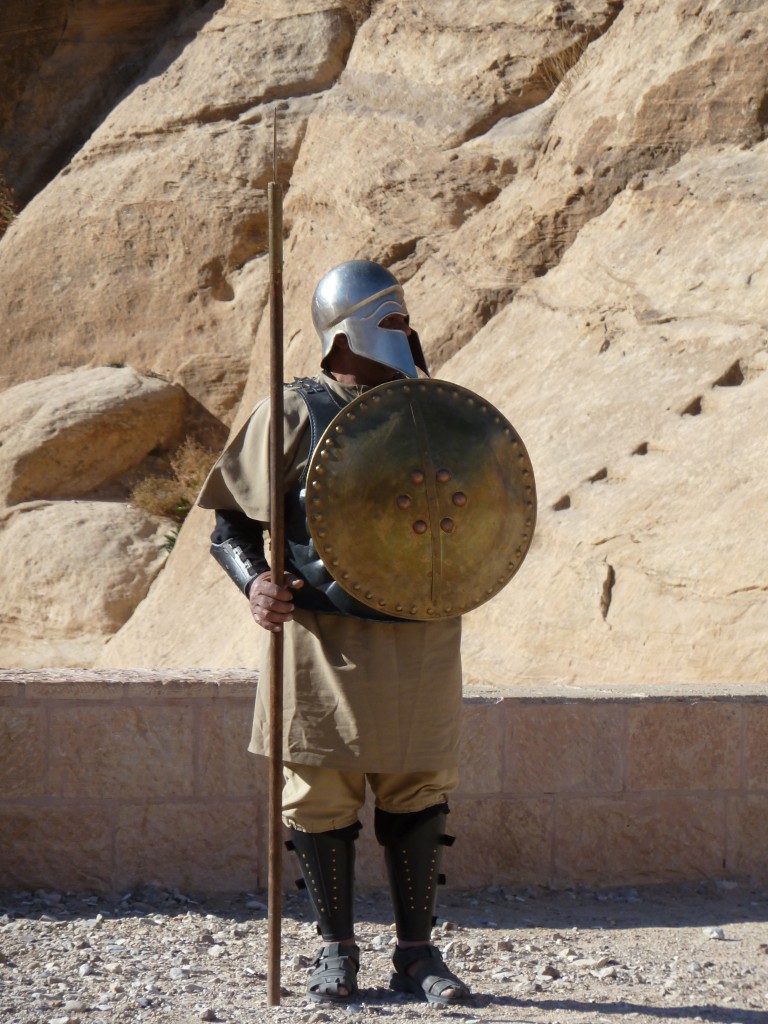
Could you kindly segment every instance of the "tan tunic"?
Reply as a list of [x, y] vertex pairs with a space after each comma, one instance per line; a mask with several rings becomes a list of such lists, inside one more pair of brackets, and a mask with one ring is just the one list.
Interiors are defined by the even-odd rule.
[[[294, 622], [287, 624], [284, 635], [284, 761], [367, 772], [423, 771], [456, 767], [462, 688], [460, 653], [461, 619], [392, 623], [296, 610]], [[266, 402], [259, 405], [209, 475], [198, 502], [205, 508], [238, 509], [265, 525], [269, 520], [268, 451], [269, 406]], [[308, 417], [303, 399], [292, 391], [285, 392], [285, 444], [286, 488], [298, 481], [307, 461], [309, 445]], [[269, 723], [269, 635], [265, 630], [250, 751], [268, 755]], [[362, 390], [323, 378], [344, 403], [351, 400]]]

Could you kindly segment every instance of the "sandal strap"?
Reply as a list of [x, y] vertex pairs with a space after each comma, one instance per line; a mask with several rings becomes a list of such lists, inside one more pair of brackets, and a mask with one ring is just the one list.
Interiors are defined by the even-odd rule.
[[359, 947], [355, 944], [341, 944], [335, 941], [321, 948], [313, 963], [312, 967], [340, 970], [348, 969], [347, 960], [351, 961], [356, 973], [359, 969], [360, 955]]
[[[426, 994], [438, 996], [447, 989], [455, 989], [464, 996], [468, 996], [470, 991], [466, 985], [452, 973], [445, 963], [439, 950], [434, 945], [426, 944], [418, 946], [401, 948], [397, 947], [393, 955], [393, 962], [396, 972], [415, 987], [421, 987]], [[409, 974], [408, 968], [418, 962], [419, 966], [414, 972]]]
[[[315, 1002], [347, 1002], [356, 995], [358, 991], [356, 978], [359, 967], [359, 946], [351, 944], [340, 944], [335, 942], [322, 947], [313, 963], [314, 970], [310, 976], [307, 986], [307, 996]], [[338, 990], [343, 987], [347, 994], [341, 995]]]
[[434, 945], [425, 944], [411, 947], [396, 947], [392, 958], [396, 970], [400, 973], [406, 973], [408, 968], [417, 961], [429, 961], [429, 966], [445, 967], [441, 953]]

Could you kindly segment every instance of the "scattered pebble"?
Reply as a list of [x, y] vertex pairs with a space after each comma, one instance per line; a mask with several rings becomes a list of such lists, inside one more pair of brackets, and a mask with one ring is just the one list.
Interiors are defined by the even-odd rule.
[[[764, 932], [768, 894], [745, 886], [700, 888], [555, 892], [492, 886], [467, 898], [453, 890], [445, 893], [446, 918], [432, 934], [453, 970], [477, 993], [467, 1006], [441, 1008], [389, 989], [393, 940], [389, 895], [378, 892], [356, 901], [362, 962], [360, 993], [349, 1006], [321, 1006], [306, 1000], [304, 974], [319, 945], [305, 896], [286, 895], [281, 955], [283, 976], [279, 1007], [266, 1006], [267, 931], [266, 904], [254, 896], [197, 898], [150, 886], [112, 899], [71, 894], [0, 894], [0, 1021], [21, 1024], [194, 1024], [194, 1020], [241, 1024], [323, 1024], [354, 1018], [374, 1024], [432, 1024], [455, 1017], [469, 1024], [525, 1019], [526, 1024], [597, 1024], [618, 1014], [633, 1018], [633, 1024], [664, 1024], [694, 1008], [708, 1007], [704, 1019], [736, 1024], [762, 1012], [768, 985], [768, 945]], [[707, 960], [701, 954], [702, 942], [726, 934]], [[703, 920], [722, 919], [723, 927], [702, 927]]]

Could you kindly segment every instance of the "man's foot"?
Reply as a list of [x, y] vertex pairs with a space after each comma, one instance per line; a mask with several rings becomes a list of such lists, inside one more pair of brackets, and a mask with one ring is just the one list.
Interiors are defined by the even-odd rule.
[[313, 964], [314, 968], [307, 985], [307, 997], [316, 1002], [346, 1002], [358, 993], [356, 977], [359, 967], [359, 947], [353, 943], [339, 943], [335, 942], [322, 947]]
[[448, 1005], [466, 1000], [471, 994], [469, 988], [460, 981], [446, 966], [438, 949], [430, 943], [418, 946], [397, 947], [393, 956], [394, 971], [389, 986], [396, 991], [409, 993], [432, 1003]]

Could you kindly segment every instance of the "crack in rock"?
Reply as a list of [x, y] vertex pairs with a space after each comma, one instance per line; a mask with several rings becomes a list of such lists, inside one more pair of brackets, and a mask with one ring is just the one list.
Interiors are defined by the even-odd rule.
[[607, 620], [608, 613], [611, 605], [612, 597], [612, 593], [616, 580], [616, 575], [614, 567], [610, 563], [606, 563], [607, 572], [603, 584], [600, 605], [603, 621]]

